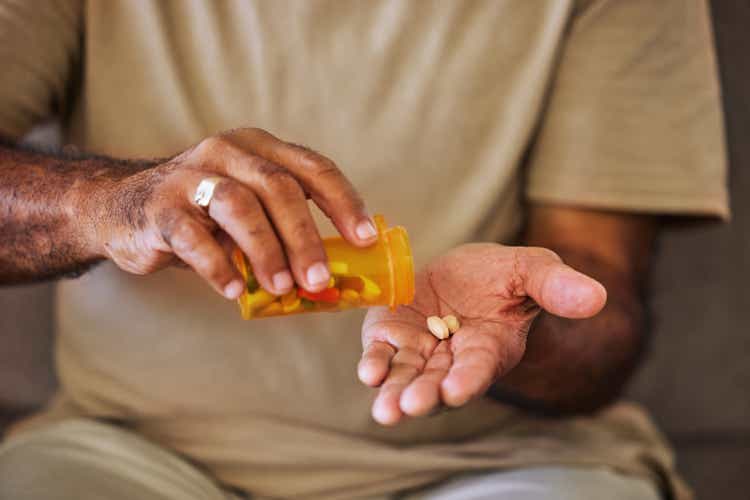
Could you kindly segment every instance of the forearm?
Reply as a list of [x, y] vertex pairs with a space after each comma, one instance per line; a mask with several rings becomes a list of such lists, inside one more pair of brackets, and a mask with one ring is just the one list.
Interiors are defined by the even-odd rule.
[[648, 330], [647, 311], [643, 292], [647, 281], [655, 224], [652, 219], [645, 217], [567, 210], [560, 215], [549, 208], [536, 208], [523, 244], [551, 248], [570, 266], [596, 279], [604, 285], [608, 293], [607, 305], [597, 316], [584, 320], [567, 320], [543, 313], [536, 319], [528, 336], [525, 357], [493, 390], [494, 396], [520, 405], [550, 413], [568, 413], [592, 411], [614, 400], [620, 393], [637, 364], [646, 342]]
[[149, 166], [143, 162], [127, 162], [101, 157], [89, 157], [41, 153], [8, 145], [0, 145], [0, 233], [2, 237], [0, 244], [0, 284], [14, 284], [79, 274], [103, 256], [91, 242], [98, 209], [104, 201], [99, 194], [105, 191], [99, 188]]

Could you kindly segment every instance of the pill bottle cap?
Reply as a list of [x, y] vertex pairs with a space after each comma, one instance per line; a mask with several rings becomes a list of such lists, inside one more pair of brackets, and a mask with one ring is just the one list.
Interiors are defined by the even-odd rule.
[[401, 225], [388, 228], [383, 216], [377, 214], [374, 219], [381, 240], [385, 246], [390, 273], [391, 285], [390, 307], [394, 310], [397, 306], [410, 304], [414, 298], [415, 290], [413, 258], [407, 232]]

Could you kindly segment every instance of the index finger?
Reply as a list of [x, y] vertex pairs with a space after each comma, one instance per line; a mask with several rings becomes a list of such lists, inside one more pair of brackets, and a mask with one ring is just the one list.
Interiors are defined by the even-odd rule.
[[363, 200], [350, 182], [332, 160], [306, 147], [286, 142], [261, 129], [253, 129], [242, 136], [248, 141], [246, 145], [256, 154], [285, 167], [300, 183], [316, 204], [332, 221], [344, 238], [351, 243], [360, 246], [367, 246], [376, 240], [377, 232], [373, 223], [366, 212]]

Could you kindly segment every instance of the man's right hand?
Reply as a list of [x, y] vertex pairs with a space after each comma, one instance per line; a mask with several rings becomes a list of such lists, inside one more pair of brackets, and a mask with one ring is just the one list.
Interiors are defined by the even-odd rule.
[[[230, 299], [237, 298], [246, 285], [231, 261], [227, 243], [234, 241], [248, 257], [260, 285], [277, 295], [288, 292], [296, 282], [305, 289], [318, 291], [326, 287], [330, 276], [325, 251], [305, 198], [310, 197], [332, 221], [345, 239], [354, 245], [365, 246], [376, 241], [376, 231], [365, 211], [363, 202], [351, 184], [331, 160], [306, 148], [285, 142], [262, 130], [250, 128], [233, 130], [207, 139], [172, 159], [118, 180], [84, 183], [77, 191], [81, 201], [79, 214], [90, 221], [87, 245], [95, 255], [111, 259], [123, 270], [138, 274], [147, 274], [180, 261], [193, 269], [220, 293]], [[221, 177], [207, 210], [197, 205], [193, 198], [199, 183], [207, 177]]]

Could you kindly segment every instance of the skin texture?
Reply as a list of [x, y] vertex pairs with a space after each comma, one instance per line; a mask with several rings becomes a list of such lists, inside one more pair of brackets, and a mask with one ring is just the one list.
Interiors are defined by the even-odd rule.
[[[170, 265], [187, 265], [205, 279], [219, 293], [230, 299], [236, 298], [246, 286], [229, 258], [233, 241], [248, 255], [259, 282], [271, 292], [286, 293], [296, 283], [313, 292], [325, 287], [329, 277], [324, 248], [308, 207], [307, 198], [316, 203], [351, 244], [364, 247], [374, 242], [377, 236], [359, 195], [332, 161], [309, 149], [283, 141], [261, 129], [237, 129], [208, 138], [172, 159], [126, 162], [103, 157], [70, 157], [37, 153], [10, 147], [0, 147], [0, 231], [5, 236], [0, 253], [0, 283], [19, 283], [80, 273], [93, 263], [106, 258], [132, 274], [148, 274]], [[206, 177], [219, 177], [208, 211], [194, 204], [193, 197], [198, 184]]]
[[[563, 264], [557, 254], [542, 248], [481, 244], [463, 245], [429, 263], [417, 276], [416, 300], [412, 306], [399, 308], [394, 314], [383, 308], [370, 310], [363, 326], [363, 355], [357, 370], [363, 383], [380, 388], [372, 409], [374, 419], [382, 424], [393, 425], [406, 416], [424, 416], [443, 406], [459, 406], [488, 392], [502, 401], [552, 413], [590, 411], [609, 401], [617, 393], [633, 366], [640, 348], [642, 307], [632, 274], [643, 270], [648, 254], [640, 249], [654, 237], [649, 225], [637, 218], [558, 207], [534, 207], [531, 211], [526, 239], [563, 249], [579, 269], [589, 271], [607, 285], [611, 295], [606, 309], [607, 292], [601, 284]], [[426, 316], [456, 314], [462, 326], [449, 340], [438, 341], [425, 326]], [[541, 313], [540, 321], [532, 327], [532, 321]]]

